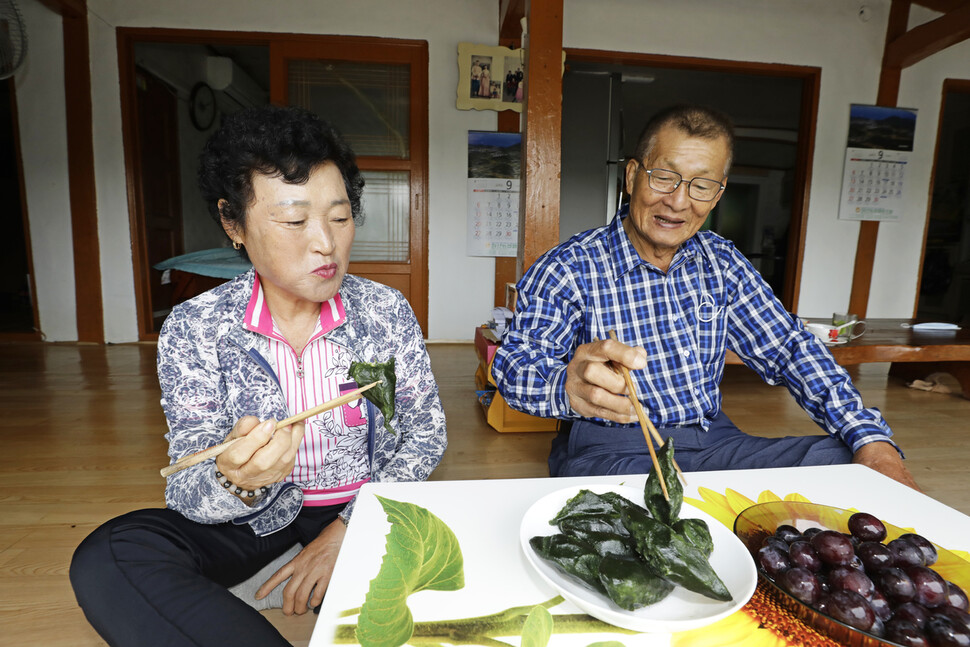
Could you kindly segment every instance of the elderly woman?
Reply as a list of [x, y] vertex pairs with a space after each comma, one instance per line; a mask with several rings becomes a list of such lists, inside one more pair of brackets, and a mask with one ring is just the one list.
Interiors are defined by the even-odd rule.
[[[110, 645], [288, 645], [267, 619], [227, 589], [247, 580], [283, 554], [299, 552], [271, 574], [255, 595], [259, 600], [282, 584], [283, 613], [304, 613], [322, 602], [358, 491], [365, 481], [423, 481], [437, 465], [446, 445], [445, 420], [419, 326], [406, 300], [396, 290], [346, 273], [357, 224], [361, 223], [363, 182], [352, 151], [329, 125], [304, 110], [268, 106], [232, 114], [208, 142], [201, 157], [200, 185], [211, 212], [237, 248], [251, 260], [254, 270], [176, 307], [163, 325], [158, 344], [158, 369], [172, 461], [230, 438], [241, 438], [221, 455], [168, 477], [165, 509], [135, 511], [106, 523], [89, 536], [76, 551], [69, 574], [80, 605], [94, 627]], [[357, 388], [347, 371], [352, 361], [383, 362], [394, 358], [396, 366], [394, 433], [385, 430], [381, 413], [362, 399], [274, 432], [276, 422]]]

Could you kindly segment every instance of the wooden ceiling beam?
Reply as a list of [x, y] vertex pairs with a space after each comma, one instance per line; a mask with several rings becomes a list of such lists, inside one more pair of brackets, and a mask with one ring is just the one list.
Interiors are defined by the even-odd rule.
[[950, 46], [970, 38], [970, 3], [964, 3], [936, 19], [916, 27], [899, 36], [887, 45], [884, 56], [884, 66], [899, 68], [906, 68]]
[[526, 0], [499, 0], [499, 37], [503, 40], [509, 39], [514, 40], [520, 40], [522, 31], [521, 24], [521, 20], [526, 14]]
[[926, 8], [942, 13], [946, 13], [961, 7], [967, 0], [914, 0], [914, 4], [920, 5]]

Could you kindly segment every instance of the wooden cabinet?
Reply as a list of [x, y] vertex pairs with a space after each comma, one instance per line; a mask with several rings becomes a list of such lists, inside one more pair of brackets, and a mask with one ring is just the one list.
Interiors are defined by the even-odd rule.
[[491, 329], [480, 327], [475, 331], [475, 342], [476, 352], [479, 361], [475, 376], [476, 387], [488, 424], [498, 432], [545, 432], [558, 430], [558, 419], [536, 417], [512, 409], [497, 390], [495, 381], [491, 373], [492, 362], [500, 341]]

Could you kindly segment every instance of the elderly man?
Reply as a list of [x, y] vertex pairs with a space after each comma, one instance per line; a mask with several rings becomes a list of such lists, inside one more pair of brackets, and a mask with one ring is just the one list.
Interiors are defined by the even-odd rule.
[[[917, 487], [891, 438], [892, 432], [878, 410], [865, 407], [848, 375], [823, 345], [784, 309], [760, 275], [729, 241], [701, 227], [725, 190], [733, 152], [733, 126], [723, 114], [698, 106], [676, 106], [656, 115], [647, 125], [624, 172], [631, 201], [610, 224], [580, 234], [542, 256], [518, 284], [517, 311], [492, 366], [498, 387], [510, 406], [530, 414], [572, 421], [571, 428], [555, 439], [549, 461], [552, 476], [641, 473], [651, 470], [649, 453], [616, 364], [631, 370], [640, 399], [662, 436], [673, 439], [678, 463], [686, 471], [860, 462], [912, 487]], [[827, 434], [769, 439], [743, 433], [722, 413], [719, 384], [723, 374], [726, 348], [733, 350], [769, 384], [783, 384]], [[609, 339], [614, 330], [619, 341]]]

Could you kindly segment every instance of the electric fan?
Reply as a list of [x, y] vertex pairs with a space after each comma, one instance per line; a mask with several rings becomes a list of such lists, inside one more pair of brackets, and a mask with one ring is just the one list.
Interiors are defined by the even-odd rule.
[[11, 77], [24, 62], [27, 50], [27, 37], [22, 16], [15, 0], [0, 0], [0, 80]]

